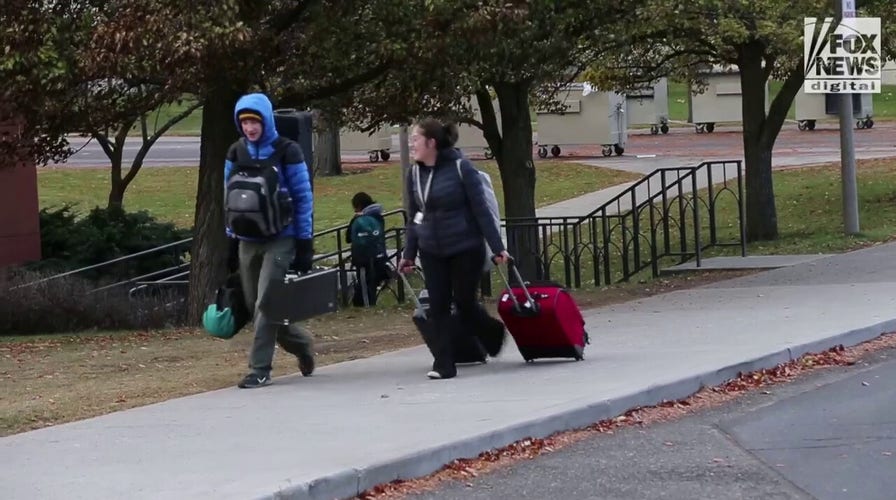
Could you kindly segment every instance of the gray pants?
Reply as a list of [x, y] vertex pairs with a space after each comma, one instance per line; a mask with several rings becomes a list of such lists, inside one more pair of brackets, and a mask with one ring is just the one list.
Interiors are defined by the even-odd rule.
[[274, 280], [282, 280], [295, 253], [295, 241], [291, 238], [281, 238], [265, 242], [255, 242], [241, 241], [239, 247], [239, 260], [240, 274], [247, 307], [254, 312], [255, 337], [249, 360], [249, 367], [253, 373], [260, 375], [270, 375], [276, 340], [285, 351], [297, 356], [311, 353], [311, 337], [305, 330], [296, 324], [287, 325], [266, 319], [263, 309], [266, 295], [271, 290], [270, 283]]

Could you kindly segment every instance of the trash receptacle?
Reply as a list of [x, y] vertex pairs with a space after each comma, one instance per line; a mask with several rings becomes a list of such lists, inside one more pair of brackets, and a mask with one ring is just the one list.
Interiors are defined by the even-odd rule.
[[554, 100], [563, 105], [563, 112], [552, 109], [537, 109], [537, 134], [538, 156], [545, 159], [549, 153], [555, 157], [560, 155], [563, 147], [588, 146], [601, 145], [603, 156], [622, 155], [627, 141], [627, 130], [626, 99], [624, 95], [613, 92], [592, 91], [591, 85], [576, 83], [561, 88]]
[[626, 109], [628, 126], [641, 125], [649, 125], [651, 134], [655, 135], [660, 133], [666, 134], [669, 130], [668, 122], [669, 118], [668, 83], [667, 78], [661, 78], [653, 85], [646, 85], [626, 92]]
[[[689, 114], [688, 123], [693, 123], [697, 133], [713, 133], [716, 123], [723, 122], [742, 122], [742, 96], [739, 70], [729, 67], [715, 67], [701, 73], [701, 78], [708, 84], [702, 93], [696, 93], [696, 86], [692, 85], [689, 94]], [[766, 82], [765, 89], [765, 109], [768, 110], [768, 86]]]
[[383, 126], [369, 133], [345, 128], [340, 129], [340, 148], [341, 152], [367, 153], [371, 162], [384, 161], [388, 161], [391, 155], [392, 143], [392, 127]]
[[[826, 94], [806, 93], [801, 87], [795, 98], [795, 117], [798, 129], [802, 131], [815, 130], [817, 120], [830, 119], [837, 119], [839, 112], [839, 99], [841, 94]], [[860, 129], [872, 128], [874, 124], [872, 94], [857, 94], [852, 94], [853, 116], [856, 120], [856, 127]]]

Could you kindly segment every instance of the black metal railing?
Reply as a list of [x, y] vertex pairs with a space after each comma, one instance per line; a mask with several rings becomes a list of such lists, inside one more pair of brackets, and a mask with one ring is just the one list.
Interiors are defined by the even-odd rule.
[[[570, 288], [626, 281], [648, 269], [655, 278], [666, 263], [680, 263], [694, 258], [699, 266], [704, 251], [716, 247], [738, 247], [741, 255], [746, 255], [743, 197], [744, 185], [741, 161], [712, 161], [693, 166], [663, 168], [653, 171], [589, 213], [581, 216], [517, 218], [503, 219], [502, 224], [510, 250], [522, 262], [531, 261], [534, 267], [531, 279], [556, 281]], [[316, 255], [313, 262], [319, 266], [338, 269], [343, 305], [347, 305], [350, 297], [351, 253], [345, 238], [349, 223], [315, 233], [315, 246], [332, 249]], [[189, 280], [189, 258], [177, 264], [155, 272], [121, 280], [99, 287], [96, 291], [127, 287], [131, 297], [179, 287], [184, 293]], [[385, 212], [389, 259], [397, 265], [402, 252], [407, 214], [401, 209]], [[154, 249], [47, 278], [41, 282], [90, 271], [127, 260], [189, 246], [192, 238]], [[483, 294], [489, 295], [494, 276], [483, 280]], [[396, 286], [393, 291], [400, 303], [404, 301], [404, 287]]]
[[[116, 276], [97, 283], [91, 293], [125, 290], [131, 299], [138, 300], [144, 297], [158, 294], [161, 289], [175, 295], [186, 296], [186, 288], [189, 282], [190, 257], [189, 253], [194, 238], [188, 238], [151, 249], [123, 256], [103, 262], [61, 273], [21, 285], [15, 288], [26, 287], [64, 278], [80, 278], [90, 280], [94, 274], [101, 273], [106, 276]], [[315, 246], [319, 248], [336, 248], [314, 255], [313, 264], [325, 267], [336, 267], [340, 269], [340, 282], [347, 288], [349, 275], [351, 271], [350, 258], [350, 250], [344, 240], [350, 224], [345, 224], [315, 233]], [[407, 220], [406, 213], [402, 208], [383, 213], [387, 228], [387, 246], [391, 258], [397, 258], [402, 248], [402, 232]], [[172, 264], [162, 269], [131, 276], [125, 271], [117, 272], [121, 268], [135, 268], [135, 261], [158, 259], [160, 255], [171, 256]]]
[[[715, 247], [739, 247], [741, 255], [746, 255], [746, 248], [743, 200], [743, 175], [740, 161], [713, 161], [690, 167], [661, 168], [641, 179], [586, 215], [574, 217], [509, 218], [502, 221], [509, 247], [521, 261], [534, 260], [534, 279], [556, 281], [570, 288], [580, 288], [587, 280], [594, 286], [628, 280], [648, 268], [655, 278], [666, 261], [680, 263], [694, 258], [699, 266], [704, 250]], [[489, 294], [488, 286], [492, 279], [483, 280], [484, 293]]]

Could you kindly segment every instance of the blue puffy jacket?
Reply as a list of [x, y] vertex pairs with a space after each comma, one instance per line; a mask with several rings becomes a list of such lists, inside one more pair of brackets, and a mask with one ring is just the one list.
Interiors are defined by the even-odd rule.
[[[493, 254], [497, 254], [505, 250], [499, 228], [489, 210], [482, 179], [470, 161], [463, 158], [459, 150], [452, 148], [439, 151], [435, 167], [428, 167], [418, 162], [421, 187], [424, 191], [429, 175], [433, 176], [429, 194], [426, 201], [424, 221], [421, 225], [413, 222], [414, 215], [421, 210], [420, 202], [422, 198], [413, 175], [413, 168], [408, 174], [405, 185], [410, 210], [406, 233], [408, 238], [402, 257], [413, 260], [419, 252], [440, 256], [451, 256], [474, 248], [482, 244], [484, 236]], [[457, 169], [457, 160], [461, 161], [462, 179]]]
[[[282, 230], [278, 236], [282, 238], [289, 237], [297, 239], [311, 239], [313, 231], [312, 223], [313, 199], [310, 178], [301, 148], [298, 144], [293, 143], [283, 156], [283, 168], [279, 169], [281, 185], [286, 187], [293, 201], [294, 213], [293, 222]], [[270, 156], [274, 150], [273, 143], [278, 136], [274, 121], [272, 104], [265, 94], [253, 93], [244, 96], [238, 100], [234, 109], [234, 118], [239, 134], [245, 138], [237, 116], [241, 110], [253, 110], [263, 117], [263, 133], [257, 142], [247, 141], [249, 153], [253, 158], [263, 159]], [[235, 150], [238, 142], [232, 145], [225, 161], [224, 170], [225, 185], [233, 165], [231, 158], [235, 158]], [[235, 237], [227, 227], [227, 236]]]

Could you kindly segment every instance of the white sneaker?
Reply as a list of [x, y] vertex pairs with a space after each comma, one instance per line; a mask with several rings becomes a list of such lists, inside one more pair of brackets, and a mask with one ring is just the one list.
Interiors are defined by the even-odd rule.
[[441, 379], [442, 375], [438, 372], [433, 370], [434, 371], [430, 371], [427, 373], [427, 377], [431, 379]]

